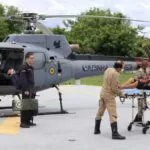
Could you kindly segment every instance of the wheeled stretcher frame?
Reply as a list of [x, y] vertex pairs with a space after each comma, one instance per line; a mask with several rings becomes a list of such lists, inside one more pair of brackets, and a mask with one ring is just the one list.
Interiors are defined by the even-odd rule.
[[[132, 103], [132, 120], [128, 126], [128, 131], [131, 131], [132, 127], [132, 125], [134, 125], [142, 127], [142, 133], [145, 134], [146, 134], [147, 131], [150, 127], [150, 121], [145, 122], [144, 119], [144, 112], [147, 108], [148, 110], [147, 100], [146, 102], [148, 96], [149, 97], [150, 95], [150, 89], [148, 92], [147, 90], [143, 91], [134, 89], [132, 90], [124, 90], [125, 97], [120, 97], [120, 101], [123, 103], [125, 100], [125, 99], [129, 98], [127, 99], [131, 99]], [[142, 115], [143, 113], [142, 117], [142, 121], [141, 123], [139, 122], [135, 122], [134, 119], [135, 117], [134, 112], [134, 108], [136, 108], [135, 106], [135, 102], [136, 98], [138, 100], [144, 101], [142, 103], [142, 109], [143, 107], [142, 112], [143, 110]]]

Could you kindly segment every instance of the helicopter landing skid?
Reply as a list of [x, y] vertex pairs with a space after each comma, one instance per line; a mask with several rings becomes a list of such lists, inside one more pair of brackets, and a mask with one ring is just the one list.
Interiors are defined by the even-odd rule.
[[[17, 112], [9, 111], [7, 108], [7, 111], [3, 112], [0, 113], [0, 118], [14, 117], [19, 117], [20, 116], [20, 112], [18, 111], [19, 112], [15, 111]], [[37, 115], [35, 116], [49, 115], [65, 114], [76, 114], [74, 112], [70, 113], [66, 112], [68, 111], [61, 112], [57, 111], [59, 112], [55, 111], [57, 112], [47, 111], [49, 110], [45, 111], [39, 111]]]
[[65, 113], [69, 113], [63, 109], [62, 98], [62, 93], [61, 93], [59, 88], [57, 88], [59, 87], [55, 85], [53, 86], [57, 89], [59, 97], [60, 105], [60, 113], [64, 114]]
[[71, 113], [66, 111], [60, 112], [50, 112], [46, 111], [48, 112], [40, 112], [38, 113], [39, 117], [41, 115], [51, 115], [64, 114], [76, 114], [73, 112]]
[[[60, 111], [53, 112], [51, 111], [46, 110], [48, 111], [41, 111], [36, 115], [47, 115], [62, 114], [76, 114], [74, 113], [70, 113], [63, 109], [62, 98], [62, 94], [59, 89], [58, 86], [54, 85], [53, 87], [55, 87], [57, 89], [59, 97], [60, 105]], [[3, 117], [13, 117], [21, 115], [20, 114], [16, 112], [16, 113], [9, 112], [7, 113], [0, 113], [0, 118]], [[6, 109], [8, 110], [12, 109], [12, 106], [4, 106], [0, 107], [0, 110], [4, 109], [2, 110]]]

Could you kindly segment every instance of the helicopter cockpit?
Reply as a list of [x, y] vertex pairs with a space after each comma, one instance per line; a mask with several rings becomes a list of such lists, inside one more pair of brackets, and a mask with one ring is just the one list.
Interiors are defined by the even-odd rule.
[[11, 76], [9, 73], [10, 69], [12, 69], [16, 71], [18, 71], [20, 69], [21, 65], [23, 62], [23, 52], [13, 49], [0, 49], [0, 86], [3, 85], [12, 85]]

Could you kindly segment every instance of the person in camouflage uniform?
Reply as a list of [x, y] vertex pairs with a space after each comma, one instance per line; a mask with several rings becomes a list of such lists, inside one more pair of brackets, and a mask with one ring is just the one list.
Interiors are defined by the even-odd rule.
[[[150, 88], [149, 83], [150, 75], [149, 77], [150, 73], [150, 68], [148, 68], [148, 61], [143, 60], [141, 63], [140, 65], [139, 63], [138, 69], [135, 74], [133, 78], [131, 78], [127, 81], [121, 85], [120, 84], [120, 88], [124, 89], [125, 88], [130, 88], [145, 89]], [[147, 106], [146, 101], [146, 96], [145, 99], [141, 98], [138, 98], [138, 111], [134, 120], [132, 121], [137, 122], [142, 122], [143, 113], [143, 109]]]

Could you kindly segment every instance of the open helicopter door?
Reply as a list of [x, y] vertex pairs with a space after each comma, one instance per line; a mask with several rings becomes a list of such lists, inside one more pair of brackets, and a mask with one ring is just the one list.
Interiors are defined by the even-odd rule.
[[6, 45], [2, 47], [2, 45], [0, 45], [0, 93], [1, 95], [6, 94], [12, 94], [14, 92], [15, 88], [13, 86], [9, 72], [10, 69], [14, 69], [15, 71], [19, 70], [23, 62], [24, 54], [24, 50], [23, 48], [19, 48], [16, 46], [8, 45], [8, 47], [6, 47]]

